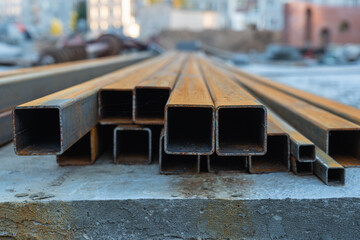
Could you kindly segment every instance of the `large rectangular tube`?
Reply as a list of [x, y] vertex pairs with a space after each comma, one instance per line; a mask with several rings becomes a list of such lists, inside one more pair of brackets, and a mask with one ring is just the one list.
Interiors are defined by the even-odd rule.
[[159, 151], [159, 170], [161, 174], [196, 174], [200, 172], [200, 155], [179, 155], [167, 154], [164, 150], [164, 132], [162, 132], [160, 136]]
[[141, 71], [137, 71], [122, 78], [115, 82], [105, 86], [100, 89], [99, 94], [99, 118], [101, 124], [132, 124], [133, 102], [133, 91], [136, 85], [150, 77], [158, 71], [165, 67], [168, 63], [172, 61], [174, 55], [170, 54], [157, 61], [152, 64], [142, 68]]
[[211, 97], [205, 82], [198, 66], [193, 56], [190, 56], [170, 96], [165, 108], [165, 152], [169, 154], [204, 155], [211, 155], [215, 149], [215, 108]]
[[266, 128], [267, 124], [266, 115], [266, 108], [241, 86], [237, 84], [224, 72], [206, 60], [198, 58], [198, 61], [201, 66], [202, 72], [205, 78], [215, 105], [216, 111], [216, 153], [220, 156], [238, 156], [261, 155], [265, 154], [266, 150]]
[[164, 125], [164, 110], [172, 89], [173, 88], [184, 65], [187, 55], [182, 54], [173, 62], [163, 70], [155, 74], [146, 80], [142, 82], [136, 86], [134, 91], [133, 112], [133, 120], [135, 124], [139, 124]]
[[249, 156], [249, 161], [248, 165], [250, 173], [263, 173], [285, 171], [290, 171], [290, 143], [288, 134], [284, 132], [281, 128], [271, 121], [268, 121], [267, 138], [267, 151], [265, 155], [261, 156]]
[[293, 97], [275, 89], [246, 78], [236, 73], [232, 73], [236, 81], [243, 85], [259, 98], [263, 102], [278, 114], [286, 121], [290, 123], [293, 127], [300, 131], [316, 145], [331, 156], [343, 166], [360, 166], [360, 126], [308, 103]]
[[19, 155], [58, 155], [62, 154], [70, 147], [94, 127], [98, 122], [98, 102], [97, 95], [100, 88], [117, 80], [158, 60], [158, 58], [154, 58], [143, 62], [95, 79], [58, 92], [36, 100], [17, 106], [14, 111], [13, 124], [15, 153]]
[[152, 133], [150, 128], [134, 125], [118, 125], [114, 130], [114, 163], [119, 164], [127, 164], [131, 165], [142, 164], [150, 164], [152, 155]]

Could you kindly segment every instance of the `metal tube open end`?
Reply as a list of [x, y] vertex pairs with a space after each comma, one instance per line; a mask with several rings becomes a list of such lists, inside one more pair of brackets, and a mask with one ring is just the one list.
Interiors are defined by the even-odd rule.
[[61, 150], [60, 123], [60, 110], [56, 108], [41, 108], [26, 109], [23, 108], [14, 110], [14, 137], [15, 153], [18, 155], [51, 155], [59, 153]]
[[328, 152], [330, 156], [340, 164], [345, 167], [349, 167], [360, 166], [360, 131], [329, 131], [329, 141]]
[[245, 172], [247, 169], [247, 157], [245, 156], [219, 156], [215, 154], [208, 156], [208, 166], [209, 172], [215, 173], [222, 172]]
[[344, 185], [345, 183], [345, 169], [343, 168], [330, 168], [332, 169], [328, 169], [327, 178], [327, 185], [335, 186]]
[[312, 175], [313, 173], [313, 162], [301, 162], [299, 161], [294, 157], [292, 155], [291, 160], [291, 167], [294, 174], [302, 176], [305, 175]]
[[195, 174], [200, 172], [200, 156], [196, 155], [175, 155], [167, 154], [164, 150], [164, 138], [162, 135], [160, 138], [159, 159], [160, 174]]
[[315, 146], [313, 145], [302, 145], [304, 146], [299, 146], [298, 154], [299, 158], [298, 160], [301, 162], [314, 162], [315, 160]]
[[266, 133], [267, 131], [266, 126], [266, 111], [263, 107], [255, 108], [232, 108], [222, 107], [218, 109], [217, 144], [217, 154], [221, 156], [233, 155], [238, 156], [259, 155], [263, 155], [266, 151]]
[[131, 127], [117, 127], [114, 131], [114, 163], [119, 164], [137, 165], [138, 164], [151, 164], [151, 142], [152, 136], [150, 128], [145, 128], [137, 127], [139, 128]]
[[125, 124], [132, 123], [132, 99], [133, 101], [132, 91], [125, 91], [105, 90], [101, 90], [99, 94], [99, 106], [100, 122], [103, 124]]
[[134, 119], [135, 123], [140, 124], [164, 124], [164, 109], [170, 95], [170, 89], [140, 88], [135, 88], [135, 115]]
[[267, 140], [267, 153], [262, 156], [249, 156], [249, 173], [265, 173], [270, 172], [289, 171], [289, 165], [290, 160], [289, 151], [289, 141], [288, 136], [284, 135], [268, 135]]
[[167, 120], [165, 126], [166, 129], [165, 134], [165, 152], [169, 154], [179, 154], [196, 155], [200, 154], [207, 155], [211, 155], [214, 151], [214, 110], [210, 107], [175, 107], [171, 106], [167, 108], [166, 115]]

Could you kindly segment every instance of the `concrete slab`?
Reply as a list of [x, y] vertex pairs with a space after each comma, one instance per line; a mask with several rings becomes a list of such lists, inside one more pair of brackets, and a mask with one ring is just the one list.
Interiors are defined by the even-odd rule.
[[314, 176], [299, 177], [289, 173], [275, 173], [258, 175], [242, 174], [208, 174], [176, 176], [158, 175], [158, 164], [146, 166], [125, 166], [112, 164], [111, 153], [106, 154], [92, 166], [76, 167], [58, 167], [54, 156], [40, 156], [18, 157], [13, 152], [13, 146], [10, 144], [0, 149], [0, 238], [19, 239], [181, 239], [277, 239], [281, 238], [292, 239], [329, 239], [333, 238], [350, 239], [360, 235], [360, 169], [346, 169], [346, 185], [342, 187], [328, 187]]

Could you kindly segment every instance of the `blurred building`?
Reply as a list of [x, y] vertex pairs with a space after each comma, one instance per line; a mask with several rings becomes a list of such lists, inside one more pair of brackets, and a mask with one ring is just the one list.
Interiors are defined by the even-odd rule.
[[[319, 5], [303, 2], [293, 2], [285, 4], [285, 26], [283, 31], [284, 43], [293, 46], [299, 47], [322, 48], [331, 43], [338, 44], [344, 44], [349, 43], [360, 44], [360, 6], [333, 6]], [[356, 4], [357, 0], [352, 3]]]

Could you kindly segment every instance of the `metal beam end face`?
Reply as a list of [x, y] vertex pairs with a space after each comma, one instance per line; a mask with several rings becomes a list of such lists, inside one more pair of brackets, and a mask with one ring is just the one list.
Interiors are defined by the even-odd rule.
[[297, 175], [303, 176], [304, 175], [312, 175], [313, 173], [313, 162], [302, 162], [298, 161], [295, 157], [291, 157], [291, 161], [292, 167], [293, 172]]
[[62, 154], [61, 130], [60, 113], [60, 109], [56, 108], [16, 108], [14, 111], [14, 137], [15, 153], [18, 155], [47, 155]]
[[59, 166], [67, 166], [74, 165], [72, 166], [91, 165], [94, 161], [91, 152], [91, 136], [90, 132], [86, 134], [86, 135], [73, 145], [61, 155], [58, 155], [56, 159]]
[[114, 133], [114, 163], [119, 164], [137, 165], [140, 164], [151, 164], [151, 130], [147, 128], [139, 128], [125, 127], [123, 128], [115, 128]]
[[101, 90], [99, 94], [99, 112], [101, 120], [109, 120], [116, 124], [125, 123], [132, 123], [132, 91], [127, 91], [105, 90]]
[[360, 166], [360, 130], [330, 130], [329, 133], [329, 141], [328, 152], [330, 156], [340, 164], [345, 167], [349, 167]]
[[164, 124], [164, 109], [170, 95], [170, 89], [148, 88], [136, 88], [135, 91], [135, 120], [134, 118], [135, 123], [144, 124]]
[[299, 146], [299, 153], [298, 151], [299, 158], [299, 162], [314, 162], [316, 158], [315, 153], [315, 146], [313, 145], [305, 145], [303, 146]]
[[165, 128], [165, 152], [169, 154], [176, 154], [199, 155], [197, 154], [209, 155], [214, 152], [214, 108], [210, 107], [190, 107], [168, 106], [166, 111], [167, 117]]
[[209, 156], [209, 168], [208, 166], [209, 172], [217, 173], [220, 172], [245, 172], [247, 169], [247, 157], [245, 156], [219, 156], [215, 154]]
[[345, 169], [343, 168], [329, 168], [328, 171], [327, 185], [336, 186], [340, 186], [345, 185]]
[[217, 110], [217, 133], [217, 154], [221, 156], [232, 155], [242, 156], [251, 155], [263, 155], [266, 151], [266, 135], [267, 137], [266, 110], [262, 107], [236, 107], [238, 108], [220, 107]]

